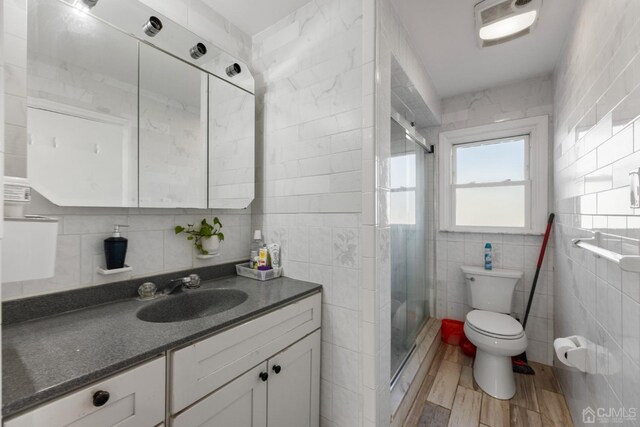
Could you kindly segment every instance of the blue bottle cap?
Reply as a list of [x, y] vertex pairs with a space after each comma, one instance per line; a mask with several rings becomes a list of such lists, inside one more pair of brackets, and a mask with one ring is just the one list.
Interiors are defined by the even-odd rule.
[[486, 243], [485, 246], [485, 248], [492, 248], [491, 244], [490, 243]]

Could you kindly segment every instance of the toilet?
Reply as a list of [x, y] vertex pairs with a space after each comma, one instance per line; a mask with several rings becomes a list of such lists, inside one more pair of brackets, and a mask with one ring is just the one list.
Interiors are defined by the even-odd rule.
[[473, 369], [474, 378], [479, 387], [487, 394], [498, 399], [509, 399], [514, 396], [516, 389], [511, 357], [523, 353], [527, 346], [527, 339], [521, 324], [507, 313], [511, 312], [513, 295], [517, 282], [522, 278], [522, 272], [513, 270], [501, 269], [486, 270], [482, 267], [472, 266], [462, 266], [469, 292], [468, 293], [470, 305], [473, 309], [466, 316], [464, 326], [464, 334], [477, 348]]

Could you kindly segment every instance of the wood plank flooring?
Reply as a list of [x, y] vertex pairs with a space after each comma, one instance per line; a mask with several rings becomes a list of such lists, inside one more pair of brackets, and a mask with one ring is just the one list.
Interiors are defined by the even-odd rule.
[[472, 427], [476, 426], [497, 427], [572, 427], [573, 425], [565, 400], [552, 367], [532, 362], [536, 375], [531, 376], [516, 374], [516, 395], [509, 401], [496, 399], [484, 393], [473, 380], [472, 359], [461, 352], [460, 348], [442, 343], [426, 376], [410, 411], [404, 423], [404, 427], [438, 427], [451, 426]]

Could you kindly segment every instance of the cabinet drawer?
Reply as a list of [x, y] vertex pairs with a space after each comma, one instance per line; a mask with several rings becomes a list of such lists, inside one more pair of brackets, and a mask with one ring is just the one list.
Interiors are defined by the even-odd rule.
[[321, 317], [321, 294], [319, 293], [265, 315], [171, 353], [171, 414], [176, 413], [203, 397], [207, 395], [301, 338], [320, 327]]
[[[161, 357], [138, 367], [133, 368], [85, 388], [43, 405], [4, 423], [4, 427], [61, 427], [65, 426], [82, 427], [145, 427], [158, 425], [164, 421], [165, 383], [165, 358]], [[99, 391], [109, 392], [109, 399], [101, 406], [94, 406], [94, 395]]]

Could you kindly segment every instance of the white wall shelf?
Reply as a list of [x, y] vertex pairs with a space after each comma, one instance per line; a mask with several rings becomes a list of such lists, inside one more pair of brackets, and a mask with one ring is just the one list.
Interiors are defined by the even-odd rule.
[[122, 273], [129, 272], [133, 270], [133, 267], [130, 266], [125, 264], [124, 267], [116, 269], [108, 269], [105, 267], [98, 267], [96, 270], [97, 273], [101, 275], [110, 275]]

